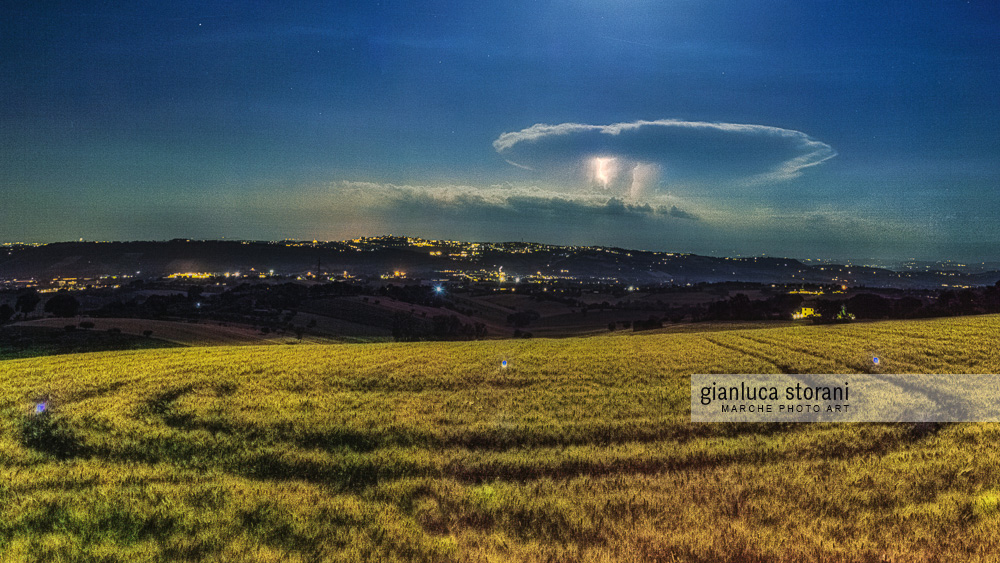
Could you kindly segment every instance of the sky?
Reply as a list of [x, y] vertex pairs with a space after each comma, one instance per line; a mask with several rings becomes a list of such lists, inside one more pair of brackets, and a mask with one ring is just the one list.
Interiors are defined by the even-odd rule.
[[996, 260], [1000, 234], [1000, 158], [1000, 5], [990, 0], [889, 1], [593, 0], [478, 2], [247, 2], [183, 1], [166, 2], [37, 2], [6, 6], [0, 27], [0, 241], [203, 239], [340, 239], [383, 234], [480, 241], [524, 240], [555, 244], [611, 246], [705, 254], [843, 258]]

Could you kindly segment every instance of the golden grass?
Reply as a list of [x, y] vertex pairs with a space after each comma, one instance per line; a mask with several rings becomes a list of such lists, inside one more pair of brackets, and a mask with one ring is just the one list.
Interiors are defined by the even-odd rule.
[[[394, 344], [213, 347], [71, 355], [0, 362], [0, 561], [694, 561], [993, 561], [1000, 550], [1000, 460], [995, 452], [1000, 430], [996, 424], [904, 425], [872, 424], [690, 424], [688, 379], [692, 373], [870, 372], [872, 355], [879, 355], [881, 372], [997, 373], [998, 316], [951, 319], [663, 335], [617, 334], [585, 339]], [[37, 402], [48, 399], [48, 415], [33, 415]]]

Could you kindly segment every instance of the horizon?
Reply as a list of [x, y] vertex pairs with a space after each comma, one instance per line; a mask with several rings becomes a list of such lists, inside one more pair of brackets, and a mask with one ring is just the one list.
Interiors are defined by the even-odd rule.
[[391, 1], [351, 6], [316, 3], [237, 10], [219, 1], [94, 7], [23, 5], [11, 8], [0, 32], [0, 94], [7, 102], [0, 109], [0, 193], [4, 196], [0, 240], [166, 240], [176, 238], [252, 240], [342, 240], [395, 229], [426, 238], [466, 240], [545, 240], [561, 246], [605, 246], [721, 256], [830, 256], [845, 259], [989, 262], [1000, 242], [1000, 211], [992, 205], [1000, 178], [1000, 98], [999, 5], [972, 3], [933, 4], [847, 2], [827, 5], [739, 1], [610, 4], [559, 0], [541, 5], [520, 1], [493, 7], [444, 2], [429, 8]]
[[59, 244], [117, 244], [140, 243], [201, 242], [259, 243], [263, 244], [292, 243], [325, 244], [388, 238], [401, 238], [438, 243], [477, 244], [515, 244], [534, 245], [558, 248], [597, 248], [614, 249], [645, 253], [702, 256], [713, 258], [725, 258], [738, 259], [761, 258], [795, 260], [801, 262], [819, 262], [834, 265], [866, 266], [890, 269], [895, 266], [901, 266], [908, 262], [943, 264], [953, 263], [957, 267], [967, 267], [971, 265], [985, 265], [990, 264], [1000, 266], [1000, 260], [968, 260], [948, 258], [921, 258], [917, 257], [891, 258], [847, 256], [808, 256], [778, 255], [762, 253], [752, 254], [723, 254], [713, 251], [702, 253], [663, 249], [638, 248], [614, 245], [593, 244], [589, 245], [571, 244], [563, 244], [533, 240], [466, 240], [425, 237], [387, 233], [326, 240], [289, 238], [277, 239], [208, 238], [176, 237], [168, 239], [94, 240], [85, 239], [41, 241], [0, 241], [0, 246], [20, 245], [31, 246], [43, 246]]

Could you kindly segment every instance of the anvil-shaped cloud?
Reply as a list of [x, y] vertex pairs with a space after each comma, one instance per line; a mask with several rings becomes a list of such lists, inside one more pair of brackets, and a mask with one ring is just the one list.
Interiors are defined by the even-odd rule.
[[799, 131], [755, 124], [717, 123], [663, 119], [606, 125], [567, 123], [554, 125], [537, 124], [517, 132], [502, 133], [493, 143], [495, 150], [511, 164], [541, 173], [557, 181], [561, 179], [575, 186], [588, 186], [635, 199], [654, 194], [659, 190], [684, 187], [708, 188], [741, 187], [774, 183], [797, 177], [804, 168], [815, 166], [837, 155], [833, 148]]

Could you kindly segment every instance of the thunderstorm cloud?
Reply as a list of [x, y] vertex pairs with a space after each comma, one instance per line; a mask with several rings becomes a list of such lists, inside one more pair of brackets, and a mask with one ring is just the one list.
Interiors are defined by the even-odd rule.
[[837, 155], [833, 148], [799, 131], [764, 125], [702, 122], [664, 119], [605, 125], [594, 125], [578, 123], [537, 124], [520, 131], [503, 133], [493, 143], [494, 149], [510, 164], [536, 172], [549, 180], [636, 200], [676, 189], [714, 189], [737, 188], [777, 183], [798, 177], [805, 169], [819, 164]]

